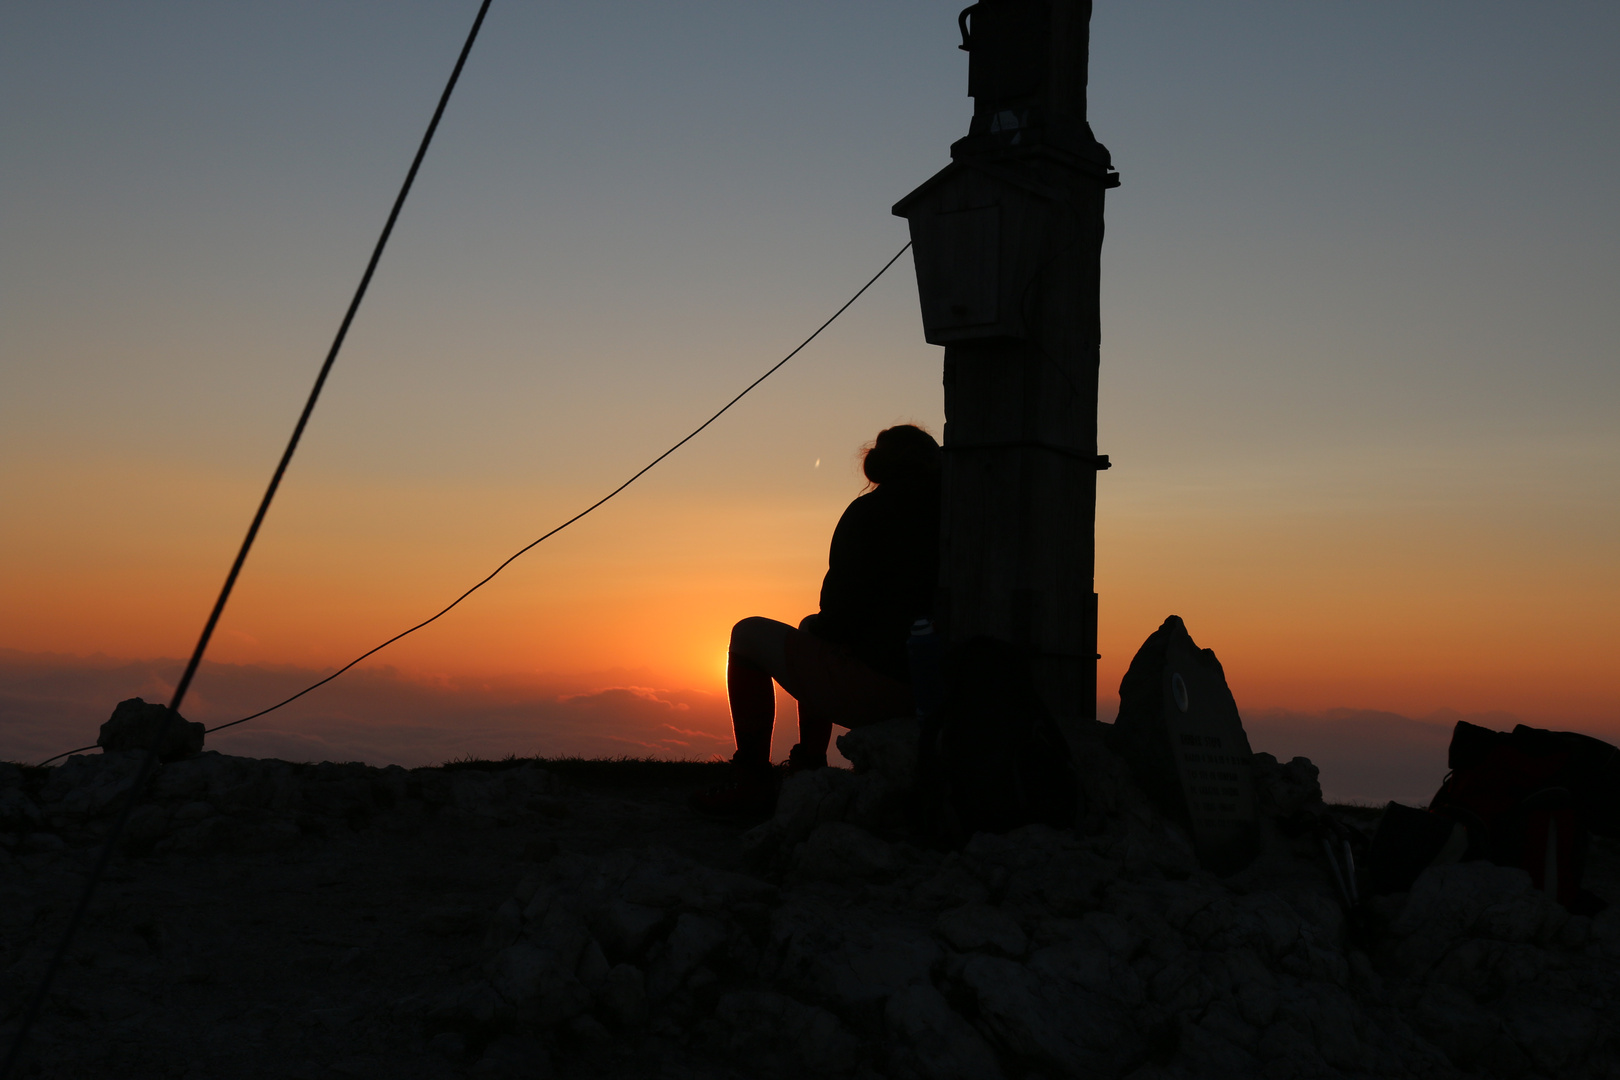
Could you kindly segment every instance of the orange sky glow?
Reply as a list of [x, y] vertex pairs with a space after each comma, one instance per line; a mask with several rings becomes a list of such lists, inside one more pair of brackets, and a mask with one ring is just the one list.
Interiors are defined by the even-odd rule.
[[[1620, 214], [1611, 189], [1620, 165], [1620, 10], [1595, 4], [1541, 8], [1531, 35], [1517, 6], [1249, 5], [1138, 0], [1095, 6], [1087, 114], [1124, 180], [1109, 196], [1102, 264], [1099, 448], [1115, 465], [1098, 477], [1099, 717], [1113, 716], [1118, 683], [1136, 647], [1171, 613], [1220, 656], [1240, 707], [1273, 739], [1349, 713], [1418, 742], [1460, 713], [1620, 737], [1620, 304]], [[617, 486], [797, 345], [907, 241], [890, 206], [944, 165], [971, 112], [953, 4], [494, 7], [185, 710], [212, 724], [261, 708], [435, 612], [509, 555]], [[0, 6], [0, 142], [8, 151], [0, 246], [0, 757], [38, 758], [90, 739], [120, 696], [158, 696], [191, 649], [351, 292], [472, 14], [455, 4], [217, 5], [178, 16], [159, 0], [139, 6]], [[729, 754], [722, 654], [732, 622], [756, 614], [794, 622], [814, 609], [834, 522], [862, 487], [855, 453], [883, 427], [910, 420], [942, 433], [941, 351], [924, 343], [909, 254], [787, 367], [616, 500], [528, 554], [451, 614], [290, 708], [217, 739], [225, 751], [428, 762], [470, 752]], [[1419, 792], [1443, 756], [1399, 782]]]

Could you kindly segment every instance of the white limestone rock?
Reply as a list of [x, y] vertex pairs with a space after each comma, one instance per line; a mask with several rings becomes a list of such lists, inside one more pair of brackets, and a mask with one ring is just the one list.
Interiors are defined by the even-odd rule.
[[907, 987], [890, 996], [885, 1007], [886, 1029], [894, 1044], [888, 1055], [888, 1073], [897, 1080], [999, 1080], [1004, 1074], [994, 1052], [978, 1031], [950, 1007], [943, 995], [931, 985], [919, 983]]

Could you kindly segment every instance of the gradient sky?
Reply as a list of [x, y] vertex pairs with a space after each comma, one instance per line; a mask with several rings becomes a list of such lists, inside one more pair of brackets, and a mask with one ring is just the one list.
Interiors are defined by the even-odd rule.
[[[1102, 301], [1101, 445], [1116, 467], [1099, 478], [1102, 716], [1136, 645], [1172, 611], [1222, 657], [1240, 705], [1247, 709], [1505, 712], [1536, 722], [1619, 735], [1620, 342], [1620, 7], [1595, 3], [1183, 3], [1099, 0], [1093, 22], [1090, 119], [1124, 178], [1109, 198]], [[437, 609], [510, 553], [614, 487], [799, 342], [907, 240], [891, 204], [944, 165], [971, 112], [952, 3], [542, 3], [496, 0], [392, 243], [210, 654], [225, 664], [332, 668]], [[187, 654], [337, 324], [477, 3], [80, 4], [55, 0], [0, 6], [0, 648], [146, 660]], [[821, 339], [718, 424], [602, 511], [534, 551], [455, 613], [378, 659], [418, 678], [528, 677], [591, 692], [615, 685], [718, 691], [728, 626], [748, 613], [794, 621], [813, 608], [833, 522], [861, 486], [854, 451], [881, 427], [906, 419], [941, 428], [940, 350], [923, 343], [909, 255]]]

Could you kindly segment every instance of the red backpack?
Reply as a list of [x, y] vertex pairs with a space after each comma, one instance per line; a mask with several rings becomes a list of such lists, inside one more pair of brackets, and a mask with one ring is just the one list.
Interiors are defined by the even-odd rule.
[[1576, 914], [1592, 914], [1606, 906], [1603, 900], [1581, 888], [1591, 832], [1612, 836], [1620, 835], [1620, 749], [1587, 736], [1519, 726], [1507, 734], [1464, 722], [1457, 723], [1447, 756], [1450, 772], [1429, 806], [1429, 811], [1466, 827], [1470, 843], [1465, 858], [1484, 858], [1501, 865], [1521, 867], [1529, 873], [1534, 886]]

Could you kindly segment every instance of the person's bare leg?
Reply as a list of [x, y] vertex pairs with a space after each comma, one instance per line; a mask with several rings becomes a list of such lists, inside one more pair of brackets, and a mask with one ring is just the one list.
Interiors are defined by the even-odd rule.
[[799, 744], [794, 751], [794, 755], [802, 755], [805, 763], [818, 767], [824, 764], [832, 733], [832, 721], [805, 702], [800, 700], [798, 710]]
[[[798, 702], [799, 742], [790, 755], [789, 769], [819, 768], [825, 766], [827, 748], [830, 742], [832, 724], [830, 718], [813, 703], [800, 698]], [[813, 634], [813, 626], [820, 618], [819, 613], [806, 616], [797, 627], [801, 631]]]
[[786, 674], [785, 641], [791, 626], [761, 617], [750, 617], [734, 625], [728, 652], [727, 685], [739, 761], [751, 763], [769, 763], [775, 707], [774, 681], [782, 682]]

